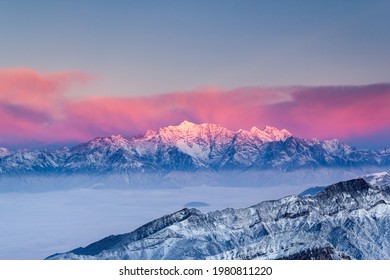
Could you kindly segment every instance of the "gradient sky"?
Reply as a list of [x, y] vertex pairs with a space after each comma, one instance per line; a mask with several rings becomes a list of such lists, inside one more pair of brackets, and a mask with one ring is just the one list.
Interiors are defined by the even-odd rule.
[[108, 134], [136, 135], [149, 128], [156, 129], [161, 126], [179, 123], [185, 118], [195, 122], [217, 122], [231, 129], [270, 125], [287, 129], [299, 136], [310, 138], [339, 138], [353, 145], [365, 148], [379, 148], [390, 145], [390, 117], [387, 109], [390, 105], [390, 0], [324, 1], [300, 0], [294, 1], [219, 1], [215, 0], [205, 1], [36, 1], [0, 0], [0, 146], [14, 148], [73, 143]]

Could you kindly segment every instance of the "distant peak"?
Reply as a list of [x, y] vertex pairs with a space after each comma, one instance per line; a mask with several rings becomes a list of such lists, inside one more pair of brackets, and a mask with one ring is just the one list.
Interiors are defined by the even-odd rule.
[[99, 141], [112, 142], [114, 142], [124, 140], [124, 138], [120, 135], [113, 135], [109, 136], [95, 138]]
[[250, 133], [259, 138], [263, 141], [267, 142], [272, 141], [284, 141], [288, 138], [292, 136], [292, 135], [288, 130], [284, 129], [280, 130], [274, 127], [266, 125], [263, 131], [254, 126], [250, 129]]
[[[211, 132], [213, 134], [217, 134], [223, 131], [229, 134], [235, 134], [235, 133], [218, 124], [212, 123], [206, 123], [196, 124], [191, 122], [187, 120], [185, 120], [176, 126], [170, 126], [159, 129], [158, 134], [163, 134], [168, 137], [173, 134], [177, 135], [181, 134], [186, 135], [190, 133], [193, 135], [197, 133]], [[285, 129], [280, 130], [274, 127], [268, 125], [262, 130], [258, 129], [257, 127], [253, 126], [249, 132], [245, 130], [241, 129], [235, 132], [241, 134], [249, 134], [248, 136], [254, 137], [259, 139], [264, 142], [280, 141], [284, 141], [293, 135]], [[144, 135], [147, 136], [147, 134]]]
[[266, 125], [264, 131], [271, 130], [279, 130], [277, 128], [270, 126]]
[[190, 122], [190, 121], [185, 120], [176, 126], [169, 126], [162, 129], [166, 129], [167, 128], [171, 130], [185, 131], [192, 130], [196, 131], [204, 129], [209, 129], [213, 130], [218, 129], [227, 129], [222, 126], [218, 124], [212, 123], [202, 123], [198, 124]]
[[0, 148], [0, 157], [6, 156], [11, 154], [11, 153], [8, 149], [1, 147]]
[[288, 135], [288, 137], [290, 137], [294, 135], [289, 131], [286, 129], [282, 129], [280, 132], [286, 135]]
[[119, 135], [111, 135], [111, 137], [110, 138], [114, 140], [118, 140], [123, 139], [122, 135], [118, 134]]
[[91, 144], [104, 143], [108, 143], [121, 142], [125, 140], [121, 135], [110, 135], [112, 136], [97, 137], [87, 143]]
[[270, 126], [266, 125], [263, 131], [270, 133], [281, 133], [286, 132], [292, 134], [289, 132], [285, 129], [280, 130], [277, 128]]
[[156, 131], [152, 130], [147, 130], [143, 136], [146, 137], [148, 137], [156, 135]]
[[195, 124], [189, 121], [185, 120], [179, 124], [179, 127], [190, 127], [195, 125]]

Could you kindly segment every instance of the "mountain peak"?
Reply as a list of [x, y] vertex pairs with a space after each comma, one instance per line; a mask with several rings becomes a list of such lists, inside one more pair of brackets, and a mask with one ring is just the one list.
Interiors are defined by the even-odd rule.
[[159, 129], [158, 133], [161, 137], [161, 138], [165, 143], [169, 143], [173, 145], [177, 145], [181, 150], [187, 150], [187, 146], [191, 148], [191, 150], [195, 143], [195, 146], [209, 146], [209, 144], [217, 138], [220, 139], [226, 139], [222, 142], [229, 142], [233, 136], [234, 132], [228, 130], [221, 125], [208, 123], [195, 124], [186, 120], [180, 124], [176, 126], [169, 126]]
[[111, 136], [101, 137], [97, 137], [87, 143], [86, 143], [88, 147], [93, 148], [104, 146], [126, 146], [128, 141], [120, 135], [113, 135]]
[[218, 124], [212, 123], [202, 123], [198, 124], [185, 120], [176, 126], [169, 126], [166, 128], [172, 128], [176, 130], [205, 130], [203, 129], [209, 130], [222, 129], [227, 130], [226, 128]]
[[256, 137], [260, 139], [265, 142], [278, 141], [284, 141], [288, 138], [292, 136], [292, 133], [291, 133], [285, 129], [280, 130], [274, 127], [268, 126], [265, 127], [264, 130], [261, 130], [254, 126], [254, 127], [251, 128], [250, 133], [251, 133]]
[[266, 125], [264, 131], [271, 134], [271, 133], [274, 134], [283, 134], [291, 136], [293, 135], [287, 130], [285, 129], [280, 130], [274, 127]]
[[378, 173], [368, 174], [362, 177], [362, 178], [370, 184], [374, 186], [381, 185], [390, 184], [390, 173], [388, 172], [380, 172]]
[[8, 149], [1, 147], [0, 148], [0, 157], [3, 157], [11, 154], [11, 153]]
[[337, 167], [389, 167], [390, 161], [387, 152], [363, 151], [352, 148], [336, 140], [310, 140], [298, 138], [290, 143], [292, 134], [284, 129], [280, 130], [267, 125], [263, 130], [253, 127], [249, 131], [241, 129], [237, 131], [231, 131], [220, 125], [211, 123], [195, 124], [189, 121], [183, 121], [180, 125], [163, 127], [156, 132], [148, 129], [143, 136], [126, 139], [121, 136], [98, 137], [88, 142], [77, 145], [62, 153], [58, 151], [45, 151], [40, 154], [36, 152], [21, 151], [8, 155], [9, 151], [5, 149], [0, 149], [0, 172], [6, 174], [33, 173], [38, 171], [42, 173], [49, 172], [75, 172], [84, 173], [97, 172], [106, 172], [117, 173], [143, 170], [152, 171], [160, 170], [167, 172], [174, 170], [211, 170], [215, 171], [248, 168], [255, 170], [262, 170], [271, 169], [289, 171], [306, 168]]
[[145, 138], [153, 136], [157, 134], [156, 131], [152, 130], [148, 129], [150, 130], [148, 130], [144, 133], [143, 137], [145, 137]]
[[125, 140], [125, 138], [124, 138], [120, 135], [110, 135], [112, 136], [97, 137], [90, 142], [113, 142]]
[[110, 139], [111, 138], [113, 140], [121, 140], [125, 138], [121, 137], [123, 136], [119, 134], [117, 135], [111, 135]]
[[195, 125], [197, 125], [189, 121], [185, 120], [181, 122], [178, 126], [179, 127], [191, 127]]
[[159, 129], [158, 133], [160, 134], [164, 134], [168, 133], [173, 134], [181, 133], [195, 135], [193, 134], [202, 133], [208, 131], [212, 132], [213, 131], [219, 131], [224, 130], [228, 131], [226, 128], [218, 124], [208, 123], [196, 124], [186, 120], [185, 120], [178, 125], [172, 125], [165, 127]]

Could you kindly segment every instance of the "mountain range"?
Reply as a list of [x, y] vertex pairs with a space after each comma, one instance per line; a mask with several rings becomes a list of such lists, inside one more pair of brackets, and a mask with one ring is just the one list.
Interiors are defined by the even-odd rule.
[[69, 148], [39, 151], [21, 150], [12, 152], [4, 148], [0, 148], [0, 175], [16, 175], [91, 174], [96, 175], [111, 174], [153, 173], [158, 172], [166, 174], [170, 172], [179, 171], [189, 172], [198, 171], [251, 170], [274, 170], [289, 172], [301, 169], [379, 167], [390, 165], [390, 148], [377, 151], [356, 149], [337, 140], [330, 140], [304, 139], [296, 137], [284, 129], [280, 130], [267, 126], [262, 130], [255, 127], [248, 131], [241, 129], [235, 132], [229, 130], [217, 124], [195, 124], [184, 120], [179, 126], [168, 126], [155, 131], [148, 130], [144, 135], [127, 139], [120, 136], [98, 137], [88, 142]]
[[290, 196], [277, 200], [265, 201], [251, 207], [240, 209], [229, 208], [224, 210], [203, 213], [196, 209], [183, 209], [155, 220], [129, 233], [109, 236], [84, 248], [78, 248], [69, 252], [51, 256], [47, 259], [238, 259], [242, 260], [253, 259], [390, 259], [390, 174], [384, 172], [329, 185], [314, 196]]

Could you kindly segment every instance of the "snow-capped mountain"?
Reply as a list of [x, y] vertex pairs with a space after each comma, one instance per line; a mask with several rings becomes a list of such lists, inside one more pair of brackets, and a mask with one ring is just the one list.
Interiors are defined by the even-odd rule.
[[0, 147], [0, 158], [11, 154], [11, 153], [8, 149]]
[[390, 259], [390, 186], [388, 173], [381, 173], [330, 185], [315, 196], [290, 196], [274, 201], [266, 201], [244, 209], [228, 209], [206, 213], [187, 208], [155, 220], [129, 233], [109, 236], [84, 248], [79, 248], [67, 253], [53, 255], [47, 259]]
[[349, 146], [337, 140], [312, 140], [297, 138], [285, 129], [280, 130], [268, 126], [263, 130], [254, 127], [249, 131], [240, 129], [236, 133], [216, 124], [195, 124], [184, 120], [179, 126], [170, 126], [162, 128], [157, 131], [147, 131], [143, 136], [126, 139], [120, 136], [98, 137], [87, 143], [78, 145], [70, 149], [64, 148], [52, 151], [20, 151], [12, 153], [5, 149], [0, 149], [0, 173], [9, 175], [32, 174], [113, 174], [118, 173], [132, 174], [142, 172], [161, 172], [165, 174], [174, 171], [184, 171], [209, 170], [213, 171], [230, 170], [268, 170], [291, 171], [308, 168], [350, 168], [366, 166], [390, 166], [390, 150], [372, 151], [359, 150]]

